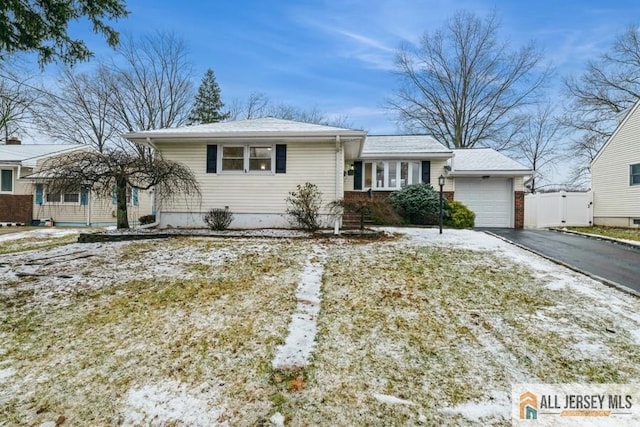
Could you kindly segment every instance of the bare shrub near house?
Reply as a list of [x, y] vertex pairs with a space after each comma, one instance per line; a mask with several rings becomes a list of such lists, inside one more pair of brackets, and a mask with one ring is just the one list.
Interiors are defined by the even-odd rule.
[[287, 200], [287, 206], [286, 211], [292, 218], [291, 222], [295, 226], [310, 231], [317, 231], [320, 227], [319, 214], [322, 204], [321, 193], [316, 185], [308, 182], [303, 185], [297, 185], [297, 190], [289, 193]]
[[227, 229], [233, 221], [233, 214], [229, 210], [227, 206], [223, 209], [215, 208], [210, 210], [203, 216], [203, 220], [208, 226], [211, 230], [220, 231]]

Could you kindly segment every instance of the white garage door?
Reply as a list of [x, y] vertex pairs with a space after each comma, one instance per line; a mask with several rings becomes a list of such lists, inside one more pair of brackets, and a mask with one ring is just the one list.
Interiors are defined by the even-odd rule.
[[513, 211], [513, 194], [512, 179], [498, 178], [456, 178], [454, 196], [455, 200], [461, 201], [476, 214], [475, 227], [513, 227], [512, 221]]

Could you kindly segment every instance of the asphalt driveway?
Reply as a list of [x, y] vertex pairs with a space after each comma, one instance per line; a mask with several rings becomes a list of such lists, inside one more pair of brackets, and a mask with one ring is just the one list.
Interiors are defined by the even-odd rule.
[[565, 233], [545, 230], [521, 230], [494, 228], [486, 230], [516, 243], [568, 264], [579, 269], [640, 292], [640, 247], [636, 248], [603, 240]]

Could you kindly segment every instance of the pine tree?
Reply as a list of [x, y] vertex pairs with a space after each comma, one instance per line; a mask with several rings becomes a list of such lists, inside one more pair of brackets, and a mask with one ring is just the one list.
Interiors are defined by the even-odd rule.
[[230, 114], [227, 112], [221, 112], [224, 105], [220, 98], [220, 89], [216, 81], [214, 73], [212, 69], [207, 69], [197, 93], [194, 106], [189, 117], [189, 124], [202, 124], [219, 122], [228, 119]]

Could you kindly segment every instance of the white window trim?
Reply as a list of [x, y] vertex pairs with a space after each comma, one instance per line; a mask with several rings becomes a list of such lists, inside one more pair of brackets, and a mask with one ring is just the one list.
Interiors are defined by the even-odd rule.
[[[421, 182], [422, 170], [422, 165], [421, 161], [413, 160], [372, 160], [370, 161], [363, 161], [362, 188], [372, 188], [373, 190], [386, 191], [394, 191], [402, 189], [401, 182], [401, 163], [408, 163], [407, 186], [412, 185], [417, 183], [412, 182], [413, 174], [413, 167], [417, 165], [418, 171], [418, 177], [419, 183]], [[382, 187], [377, 187], [377, 164], [382, 162], [384, 166], [383, 179], [383, 183]], [[389, 166], [390, 163], [395, 163], [396, 167], [395, 176], [396, 186], [390, 186], [389, 171], [390, 167]], [[372, 174], [371, 179], [372, 186], [370, 187], [365, 186], [366, 178], [366, 163], [372, 164], [371, 171]]]
[[[76, 206], [81, 205], [81, 193], [79, 192], [62, 193], [60, 194], [60, 198], [56, 201], [49, 201], [47, 196], [49, 193], [45, 188], [43, 191], [43, 204], [67, 205]], [[64, 202], [64, 194], [77, 194], [78, 196], [78, 202]]]
[[[16, 174], [14, 169], [4, 168], [0, 168], [0, 171], [6, 170], [11, 171], [11, 177], [12, 175], [11, 182], [11, 190], [9, 191], [5, 191], [1, 190], [1, 185], [2, 183], [0, 182], [0, 194], [14, 194], [15, 190], [16, 180]], [[0, 180], [2, 179], [1, 172], [0, 172]]]
[[637, 164], [631, 164], [629, 167], [629, 185], [632, 186], [640, 186], [640, 182], [636, 183], [633, 183], [633, 177], [636, 176], [640, 176], [640, 173], [633, 173], [633, 167], [636, 166], [640, 168], [640, 163], [635, 163]]
[[[220, 152], [217, 163], [217, 170], [222, 174], [238, 175], [242, 174], [269, 175], [275, 174], [275, 144], [269, 143], [262, 143], [256, 142], [258, 143], [225, 144], [221, 145]], [[250, 147], [265, 147], [270, 148], [271, 156], [271, 166], [269, 170], [250, 170]], [[224, 147], [243, 147], [243, 170], [223, 170], [224, 151]]]

